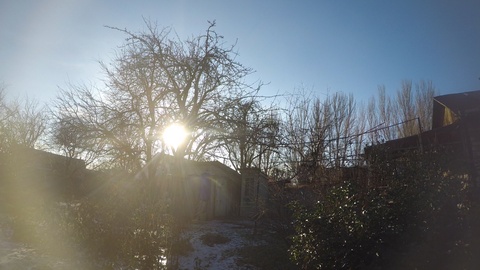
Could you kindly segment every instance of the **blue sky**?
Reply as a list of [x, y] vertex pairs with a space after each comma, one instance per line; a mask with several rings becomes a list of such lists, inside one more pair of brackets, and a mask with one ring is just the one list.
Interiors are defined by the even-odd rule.
[[102, 77], [97, 60], [109, 62], [116, 47], [122, 44], [125, 35], [103, 27], [107, 25], [136, 31], [145, 28], [142, 17], [155, 21], [161, 26], [172, 26], [182, 38], [200, 34], [208, 27], [207, 20], [216, 20], [218, 33], [223, 35], [228, 45], [237, 42], [239, 62], [258, 71], [249, 78], [269, 83], [260, 92], [266, 95], [288, 92], [303, 87], [322, 94], [340, 91], [353, 94], [359, 98], [367, 98], [377, 93], [377, 86], [383, 84], [390, 93], [399, 88], [402, 80], [431, 80], [441, 94], [476, 90], [480, 90], [480, 1], [445, 1], [441, 0], [399, 1], [265, 1], [193, 0], [175, 1], [25, 0], [0, 0], [0, 83], [5, 84], [8, 96], [29, 96], [47, 102], [55, 97], [59, 87], [66, 87], [68, 83], [98, 84]]

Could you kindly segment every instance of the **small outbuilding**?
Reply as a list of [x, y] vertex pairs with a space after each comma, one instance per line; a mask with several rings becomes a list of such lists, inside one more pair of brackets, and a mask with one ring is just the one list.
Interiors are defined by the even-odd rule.
[[166, 198], [175, 198], [181, 201], [181, 206], [176, 205], [177, 209], [174, 211], [180, 211], [188, 218], [201, 220], [223, 218], [240, 215], [241, 175], [234, 170], [223, 164], [217, 161], [194, 161], [163, 154], [160, 154], [155, 156], [151, 162], [144, 167], [140, 173], [136, 176], [137, 180], [144, 179], [151, 181], [155, 181], [159, 193]]
[[268, 179], [265, 174], [261, 173], [260, 169], [256, 168], [248, 168], [242, 170], [241, 179], [242, 177], [241, 190], [241, 209], [240, 213], [242, 217], [251, 218], [255, 217], [257, 215], [261, 215], [266, 211], [268, 206], [269, 190]]

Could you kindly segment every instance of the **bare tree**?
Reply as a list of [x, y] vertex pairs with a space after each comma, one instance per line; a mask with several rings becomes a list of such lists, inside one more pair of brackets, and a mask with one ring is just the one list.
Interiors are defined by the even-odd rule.
[[325, 134], [324, 129], [326, 125], [321, 119], [325, 117], [323, 105], [321, 100], [315, 97], [310, 93], [306, 93], [305, 90], [297, 91], [298, 94], [290, 96], [287, 100], [288, 104], [283, 122], [283, 144], [284, 148], [283, 153], [284, 158], [289, 170], [289, 177], [294, 177], [298, 176], [299, 178], [311, 180], [312, 174], [316, 169], [321, 160], [317, 159], [323, 154]]
[[224, 124], [223, 131], [225, 135], [221, 139], [222, 143], [219, 144], [222, 149], [221, 154], [228, 157], [228, 162], [238, 171], [247, 168], [255, 167], [263, 169], [265, 171], [269, 170], [277, 142], [277, 135], [279, 131], [279, 120], [271, 107], [267, 108], [263, 106], [259, 99], [252, 98], [239, 103], [221, 112], [224, 118]]
[[405, 137], [418, 134], [419, 131], [418, 126], [416, 121], [414, 121], [417, 116], [416, 106], [415, 102], [414, 95], [412, 88], [412, 81], [403, 80], [402, 83], [401, 89], [398, 90], [395, 102], [396, 107], [395, 110], [398, 114], [397, 123], [404, 122], [398, 126], [398, 132], [400, 137]]
[[298, 176], [304, 180], [312, 181], [319, 174], [325, 174], [325, 169], [334, 167], [353, 166], [352, 158], [355, 153], [356, 146], [354, 144], [357, 137], [355, 135], [356, 128], [355, 127], [356, 107], [353, 95], [348, 95], [341, 93], [336, 93], [323, 100], [316, 97], [311, 97], [304, 95], [291, 100], [285, 119], [285, 159], [292, 169], [293, 174]]
[[382, 142], [396, 138], [396, 130], [388, 127], [395, 123], [396, 119], [394, 118], [394, 114], [392, 101], [390, 97], [386, 95], [386, 90], [384, 85], [378, 86], [377, 99], [374, 97], [371, 98], [368, 104], [367, 122], [372, 132], [368, 133], [368, 136], [371, 142]]
[[146, 31], [138, 33], [111, 27], [127, 35], [126, 43], [122, 46], [111, 64], [100, 63], [107, 76], [105, 87], [100, 89], [86, 86], [73, 86], [61, 92], [56, 103], [56, 119], [76, 119], [71, 122], [82, 135], [82, 142], [85, 149], [90, 147], [93, 152], [101, 153], [108, 164], [119, 164], [123, 167], [134, 169], [151, 160], [155, 153], [168, 152], [169, 148], [163, 143], [160, 136], [166, 126], [174, 122], [184, 124], [189, 131], [188, 141], [174, 150], [175, 155], [192, 159], [204, 159], [217, 148], [218, 138], [217, 129], [221, 126], [220, 111], [233, 106], [247, 96], [259, 90], [243, 82], [252, 71], [236, 61], [235, 45], [226, 46], [221, 35], [214, 30], [215, 22], [210, 23], [204, 34], [183, 41], [169, 28], [158, 29], [154, 23], [146, 22]]
[[395, 101], [396, 105], [395, 110], [399, 116], [396, 121], [403, 124], [399, 125], [398, 126], [399, 137], [405, 137], [415, 135], [419, 133], [423, 130], [427, 130], [431, 129], [432, 116], [433, 112], [433, 98], [435, 95], [435, 87], [431, 81], [421, 81], [415, 85], [415, 91], [413, 91], [412, 81], [405, 81], [402, 82], [402, 88], [397, 91], [397, 96]]
[[417, 113], [417, 117], [419, 118], [421, 126], [421, 130], [429, 130], [432, 128], [433, 106], [433, 99], [436, 95], [436, 89], [432, 82], [433, 81], [426, 81], [422, 80], [416, 84], [415, 100], [415, 104]]
[[415, 135], [422, 131], [431, 129], [431, 125], [433, 110], [433, 98], [436, 93], [435, 87], [431, 81], [421, 81], [415, 85], [415, 90], [414, 92], [412, 82], [408, 80], [403, 80], [401, 86], [401, 88], [397, 90], [394, 99], [390, 98], [386, 93], [385, 86], [379, 86], [377, 98], [373, 97], [369, 101], [367, 109], [367, 121], [371, 131], [367, 135], [370, 141], [376, 143], [381, 143], [386, 141], [408, 136]]
[[263, 127], [260, 137], [260, 148], [258, 161], [257, 166], [259, 168], [268, 175], [271, 175], [278, 170], [275, 170], [282, 164], [281, 157], [279, 147], [280, 147], [281, 127], [281, 118], [276, 110], [272, 110], [264, 116], [262, 123]]
[[54, 119], [51, 124], [49, 141], [50, 147], [63, 153], [70, 161], [74, 159], [80, 159], [84, 161], [87, 166], [96, 167], [94, 166], [99, 165], [94, 162], [99, 158], [99, 151], [91, 151], [96, 148], [89, 144], [88, 140], [84, 139], [84, 133], [78, 130], [79, 124], [74, 122], [78, 119], [72, 118], [67, 118], [63, 119]]
[[0, 92], [0, 135], [2, 144], [2, 148], [7, 148], [11, 146], [19, 145], [31, 148], [37, 147], [41, 147], [40, 141], [44, 137], [47, 126], [47, 116], [45, 108], [39, 105], [38, 101], [27, 98], [21, 102], [18, 98], [9, 102], [4, 98], [3, 89]]
[[364, 149], [367, 145], [368, 142], [367, 123], [368, 120], [366, 116], [368, 113], [365, 107], [362, 105], [358, 107], [356, 115], [356, 119], [354, 127], [354, 133], [350, 139], [351, 144], [350, 151], [351, 155], [352, 165], [356, 166], [360, 166], [364, 164], [363, 162], [364, 158], [363, 157]]
[[356, 115], [356, 105], [352, 94], [348, 95], [341, 93], [336, 93], [327, 100], [332, 114], [332, 127], [329, 133], [329, 159], [328, 157], [329, 166], [342, 167], [349, 165], [349, 154], [353, 143], [352, 139], [354, 134], [354, 122]]

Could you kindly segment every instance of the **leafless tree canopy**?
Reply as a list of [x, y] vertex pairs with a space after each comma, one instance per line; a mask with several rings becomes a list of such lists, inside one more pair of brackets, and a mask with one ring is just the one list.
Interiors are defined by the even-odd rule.
[[[123, 32], [127, 38], [110, 64], [100, 63], [106, 75], [105, 86], [101, 88], [73, 85], [61, 91], [56, 102], [56, 119], [58, 123], [66, 123], [80, 135], [83, 149], [88, 149], [93, 152], [102, 153], [108, 163], [134, 169], [149, 161], [155, 153], [174, 151], [176, 155], [193, 159], [203, 159], [217, 147], [222, 119], [220, 112], [237, 104], [243, 99], [255, 94], [258, 89], [245, 83], [245, 78], [253, 71], [236, 61], [235, 45], [227, 46], [220, 35], [215, 32], [215, 22], [210, 24], [204, 34], [182, 41], [171, 28], [159, 28], [154, 24], [146, 21], [147, 31], [137, 33], [117, 28], [110, 29]], [[174, 122], [182, 123], [190, 131], [188, 141], [175, 150], [168, 148], [161, 140], [161, 134], [166, 126]]]
[[259, 168], [268, 173], [271, 170], [278, 157], [277, 152], [280, 129], [280, 119], [276, 110], [272, 106], [266, 107], [257, 97], [253, 97], [241, 101], [221, 112], [224, 119], [223, 127], [225, 136], [221, 139], [222, 143], [219, 152], [220, 156], [226, 156], [229, 163], [237, 170], [254, 167]]
[[401, 87], [393, 98], [388, 95], [384, 86], [379, 86], [377, 96], [370, 99], [367, 105], [358, 107], [353, 96], [341, 93], [334, 93], [322, 99], [304, 91], [297, 95], [290, 96], [283, 120], [281, 143], [282, 148], [278, 150], [282, 155], [282, 159], [287, 166], [285, 169], [290, 177], [296, 177], [305, 181], [313, 181], [328, 174], [326, 169], [362, 165], [362, 154], [365, 147], [369, 144], [381, 143], [386, 141], [417, 134], [422, 130], [429, 130], [431, 126], [433, 105], [432, 101], [435, 94], [435, 88], [431, 82], [422, 81], [416, 85], [415, 92], [411, 81], [403, 81]]
[[[119, 31], [126, 35], [125, 43], [121, 45], [110, 63], [99, 62], [105, 74], [105, 84], [100, 87], [84, 85], [71, 85], [61, 90], [55, 103], [53, 133], [55, 142], [69, 156], [94, 160], [98, 164], [125, 168], [133, 171], [148, 163], [156, 153], [169, 153], [194, 160], [221, 159], [237, 170], [250, 167], [258, 167], [268, 173], [296, 176], [309, 172], [304, 178], [315, 178], [320, 171], [330, 168], [362, 165], [361, 155], [367, 143], [375, 143], [417, 134], [431, 127], [432, 103], [435, 89], [432, 83], [423, 81], [415, 85], [410, 81], [403, 81], [393, 96], [388, 95], [385, 86], [379, 86], [377, 96], [371, 98], [366, 106], [358, 106], [352, 94], [332, 93], [322, 99], [305, 92], [288, 96], [287, 108], [280, 109], [265, 105], [258, 95], [261, 83], [256, 86], [245, 81], [253, 71], [236, 60], [237, 55], [235, 44], [227, 45], [215, 30], [215, 23], [210, 23], [203, 34], [182, 40], [172, 28], [158, 28], [156, 24], [146, 21], [146, 31], [137, 32], [111, 27], [115, 31]], [[180, 123], [187, 127], [189, 134], [186, 142], [173, 150], [161, 140], [162, 131], [171, 123]]]
[[341, 93], [330, 95], [323, 99], [307, 93], [303, 93], [291, 99], [284, 119], [283, 158], [286, 162], [290, 177], [296, 176], [305, 180], [313, 181], [315, 177], [327, 168], [355, 165], [355, 156], [360, 155], [361, 143], [356, 135], [359, 130], [356, 126], [356, 105], [353, 95], [348, 95]]
[[421, 81], [415, 85], [415, 91], [412, 81], [404, 80], [401, 84], [401, 88], [396, 91], [396, 95], [392, 98], [386, 94], [385, 86], [379, 86], [378, 97], [372, 97], [368, 106], [368, 122], [370, 126], [379, 130], [371, 134], [372, 141], [377, 141], [381, 142], [385, 141], [418, 134], [419, 132], [431, 129], [431, 125], [433, 110], [433, 98], [436, 94], [435, 87], [431, 81]]
[[16, 99], [12, 101], [6, 101], [3, 87], [0, 91], [0, 139], [2, 151], [6, 151], [9, 147], [18, 145], [32, 148], [35, 147], [41, 147], [40, 140], [44, 137], [47, 126], [47, 113], [44, 107], [41, 107], [36, 100], [28, 99], [22, 100]]

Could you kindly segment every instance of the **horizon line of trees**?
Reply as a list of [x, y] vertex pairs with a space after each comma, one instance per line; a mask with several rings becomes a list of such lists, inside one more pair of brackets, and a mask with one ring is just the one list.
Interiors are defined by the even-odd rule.
[[[367, 104], [357, 103], [353, 94], [333, 93], [321, 98], [304, 89], [296, 89], [296, 93], [267, 97], [259, 96], [263, 82], [247, 83], [254, 70], [238, 62], [236, 44], [228, 45], [215, 30], [215, 22], [210, 22], [205, 33], [182, 40], [172, 28], [159, 28], [156, 24], [146, 21], [146, 30], [137, 32], [111, 27], [115, 31], [119, 31], [126, 35], [125, 43], [119, 47], [110, 63], [99, 62], [105, 74], [104, 86], [69, 85], [61, 89], [49, 108], [29, 99], [9, 101], [5, 98], [5, 87], [0, 88], [0, 138], [3, 152], [8, 151], [8, 145], [20, 145], [62, 153], [67, 157], [84, 159], [90, 168], [120, 168], [130, 171], [137, 171], [150, 161], [156, 153], [167, 153], [193, 160], [220, 160], [238, 171], [244, 168], [257, 167], [274, 177], [281, 178], [297, 176], [323, 168], [362, 165], [361, 155], [365, 145], [412, 135], [431, 128], [433, 100], [437, 90], [431, 81], [414, 82], [405, 79], [393, 97], [389, 96], [384, 85], [379, 86], [377, 96], [372, 96]], [[171, 123], [182, 123], [190, 132], [186, 142], [177, 149], [170, 149], [161, 139], [162, 130]]]

